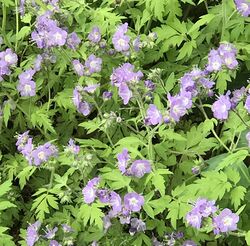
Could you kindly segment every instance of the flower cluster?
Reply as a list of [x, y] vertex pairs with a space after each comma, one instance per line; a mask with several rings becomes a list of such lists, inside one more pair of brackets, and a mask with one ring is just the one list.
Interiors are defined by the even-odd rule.
[[132, 96], [132, 90], [131, 92], [130, 87], [134, 84], [138, 83], [143, 76], [143, 73], [140, 71], [134, 72], [134, 66], [129, 63], [125, 63], [119, 67], [114, 69], [112, 74], [110, 78], [111, 80], [111, 84], [117, 87], [118, 87], [118, 93], [122, 100], [124, 105], [128, 104], [129, 101]]
[[36, 42], [38, 48], [42, 49], [46, 48], [59, 47], [65, 45], [65, 44], [67, 40], [67, 32], [58, 26], [56, 20], [53, 20], [52, 17], [53, 13], [50, 11], [48, 11], [44, 13], [44, 14], [37, 17], [36, 23], [35, 28], [36, 26], [36, 30], [32, 32], [31, 36], [32, 40]]
[[10, 75], [11, 73], [11, 67], [15, 65], [17, 64], [18, 59], [17, 55], [9, 48], [4, 51], [0, 52], [0, 81], [2, 81], [4, 75]]
[[[61, 246], [61, 244], [59, 244], [57, 240], [54, 240], [57, 230], [58, 232], [58, 227], [50, 228], [47, 225], [46, 227], [45, 234], [43, 235], [39, 235], [39, 231], [41, 226], [41, 222], [40, 221], [36, 221], [36, 222], [28, 226], [26, 236], [26, 242], [28, 246], [34, 246], [39, 239], [40, 238], [51, 240], [49, 242], [49, 246]], [[64, 233], [70, 233], [74, 231], [69, 225], [65, 224], [61, 224], [62, 229]]]
[[[106, 189], [99, 189], [98, 187], [100, 182], [100, 178], [96, 177], [89, 181], [82, 191], [85, 203], [90, 204], [94, 202], [97, 197], [101, 203], [108, 204], [111, 208], [108, 214], [103, 218], [104, 224], [104, 228], [107, 229], [111, 226], [111, 219], [117, 217], [120, 219], [121, 224], [127, 224], [131, 223], [131, 212], [139, 212], [144, 204], [144, 197], [136, 192], [132, 192], [125, 194], [122, 202], [120, 195], [113, 191]], [[136, 224], [134, 220], [131, 226], [133, 229], [139, 231], [144, 229], [143, 223], [138, 220]]]
[[130, 176], [134, 176], [139, 178], [143, 177], [146, 173], [150, 173], [151, 171], [151, 165], [149, 161], [147, 160], [137, 160], [133, 161], [130, 165], [130, 159], [131, 159], [127, 149], [123, 149], [123, 151], [117, 155], [118, 165], [118, 167], [122, 174]]
[[97, 26], [93, 27], [91, 31], [88, 36], [88, 40], [91, 42], [95, 43], [96, 44], [100, 42], [101, 38], [101, 33], [99, 27], [95, 27]]
[[76, 145], [74, 140], [72, 139], [70, 139], [68, 143], [68, 145], [65, 149], [65, 151], [71, 153], [75, 155], [79, 154], [80, 150], [80, 146]]
[[78, 60], [76, 59], [72, 61], [73, 68], [77, 75], [81, 76], [86, 75], [84, 76], [88, 76], [94, 73], [100, 72], [102, 68], [102, 59], [95, 56], [96, 55], [91, 54], [86, 60], [84, 65]]
[[233, 231], [237, 229], [237, 224], [239, 220], [239, 216], [237, 214], [233, 214], [231, 210], [227, 208], [223, 210], [217, 215], [216, 214], [217, 210], [218, 210], [216, 206], [215, 205], [215, 201], [209, 201], [205, 199], [198, 199], [194, 205], [192, 209], [186, 216], [186, 220], [188, 224], [195, 228], [200, 229], [202, 226], [203, 219], [205, 219], [211, 216], [212, 216], [213, 224], [214, 234], [217, 234], [225, 232]]
[[16, 145], [18, 150], [28, 161], [30, 165], [40, 166], [41, 164], [46, 162], [52, 157], [58, 156], [57, 155], [58, 151], [55, 145], [54, 145], [49, 142], [46, 143], [35, 148], [33, 144], [33, 139], [28, 135], [30, 131], [27, 131], [22, 134], [18, 134]]
[[250, 15], [250, 2], [247, 0], [235, 0], [235, 2], [237, 9], [241, 15], [246, 17]]

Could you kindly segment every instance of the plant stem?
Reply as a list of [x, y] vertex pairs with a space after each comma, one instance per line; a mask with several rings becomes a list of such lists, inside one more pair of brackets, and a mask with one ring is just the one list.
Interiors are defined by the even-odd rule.
[[18, 45], [18, 39], [19, 25], [19, 11], [18, 0], [15, 0], [15, 5], [16, 19], [16, 37], [15, 46], [15, 50], [17, 53]]
[[6, 11], [6, 7], [4, 3], [2, 3], [2, 15], [3, 13], [2, 22], [2, 33], [4, 36], [5, 38], [5, 33], [6, 29], [5, 31], [6, 27], [6, 18], [7, 14]]
[[247, 128], [250, 128], [250, 127], [241, 116], [236, 110], [233, 110], [233, 111], [240, 119]]
[[53, 184], [54, 175], [55, 171], [55, 168], [53, 167], [51, 167], [51, 171], [50, 180], [49, 184], [48, 189], [51, 189]]

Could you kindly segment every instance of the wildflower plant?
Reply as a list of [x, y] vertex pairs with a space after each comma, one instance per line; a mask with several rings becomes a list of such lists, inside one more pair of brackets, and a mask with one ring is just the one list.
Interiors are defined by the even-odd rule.
[[199, 1], [189, 0], [96, 1], [56, 0], [27, 1], [1, 0], [0, 73], [0, 171], [0, 242], [4, 245], [52, 246], [93, 245], [169, 245], [250, 245], [249, 204], [250, 91], [250, 49], [249, 44], [250, 0]]

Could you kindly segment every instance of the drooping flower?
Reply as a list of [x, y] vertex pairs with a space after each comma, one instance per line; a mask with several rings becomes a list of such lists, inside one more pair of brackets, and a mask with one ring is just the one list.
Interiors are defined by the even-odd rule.
[[130, 37], [124, 34], [127, 32], [128, 28], [128, 23], [123, 23], [125, 24], [120, 25], [117, 29], [115, 33], [112, 38], [112, 42], [116, 51], [120, 52], [124, 52], [129, 50], [129, 47]]
[[38, 232], [41, 225], [41, 222], [39, 221], [37, 221], [33, 224], [29, 225], [27, 229], [26, 242], [28, 246], [33, 246], [38, 241], [39, 237], [39, 236]]
[[130, 171], [131, 175], [135, 176], [136, 177], [140, 178], [144, 176], [144, 174], [152, 172], [151, 171], [151, 166], [149, 161], [147, 160], [137, 160], [133, 162], [130, 168]]
[[233, 231], [237, 229], [237, 224], [239, 220], [239, 216], [231, 211], [230, 209], [226, 208], [220, 212], [220, 214], [213, 218], [214, 232], [216, 234], [222, 233], [225, 232]]
[[129, 101], [132, 96], [132, 91], [131, 91], [126, 83], [121, 83], [119, 87], [118, 93], [121, 98], [122, 98], [124, 106], [125, 105], [127, 105]]
[[95, 92], [98, 87], [100, 87], [100, 86], [99, 82], [98, 84], [94, 84], [84, 87], [83, 90], [87, 92], [92, 94], [93, 93]]
[[143, 196], [138, 194], [135, 192], [130, 192], [132, 193], [127, 193], [124, 197], [124, 205], [125, 209], [126, 209], [132, 212], [139, 212], [144, 204], [144, 198]]
[[133, 44], [134, 50], [137, 52], [140, 50], [141, 46], [140, 36], [137, 36], [135, 40], [134, 38]]
[[120, 195], [113, 191], [111, 191], [110, 194], [109, 203], [112, 208], [112, 212], [115, 214], [119, 213], [120, 211], [121, 213], [122, 208], [122, 204]]
[[228, 94], [224, 95], [221, 95], [213, 104], [211, 109], [212, 109], [214, 117], [221, 120], [226, 120], [228, 117], [229, 111], [231, 108], [231, 104], [230, 99]]
[[63, 230], [65, 233], [69, 233], [74, 231], [72, 227], [66, 224], [63, 224], [61, 225]]
[[130, 160], [130, 154], [129, 156], [128, 151], [125, 147], [122, 152], [117, 155], [118, 165], [118, 167], [122, 174], [124, 174], [126, 172], [129, 160]]
[[110, 197], [109, 190], [105, 189], [98, 189], [96, 193], [96, 195], [100, 201], [100, 202], [104, 203], [108, 203], [110, 201]]
[[105, 215], [103, 218], [103, 226], [106, 232], [111, 226], [113, 224], [111, 223], [110, 216], [109, 215]]
[[108, 100], [112, 98], [113, 94], [112, 92], [108, 91], [104, 91], [102, 96], [103, 98], [103, 100]]
[[155, 88], [155, 84], [150, 80], [145, 80], [144, 85], [151, 91], [153, 91]]
[[156, 125], [162, 123], [162, 119], [163, 119], [162, 115], [156, 106], [157, 105], [151, 104], [150, 104], [148, 109], [147, 109], [145, 121], [145, 124], [150, 125]]
[[91, 31], [88, 36], [88, 40], [94, 43], [99, 43], [101, 39], [101, 35], [100, 30], [98, 27], [93, 27]]
[[59, 242], [55, 240], [51, 240], [49, 246], [61, 246], [61, 244], [57, 243]]
[[34, 62], [34, 69], [36, 72], [41, 70], [41, 66], [43, 59], [43, 57], [42, 56], [38, 54], [36, 57], [35, 61]]
[[21, 134], [18, 134], [17, 139], [16, 145], [19, 152], [20, 151], [23, 149], [27, 142], [29, 138], [29, 131], [27, 131]]

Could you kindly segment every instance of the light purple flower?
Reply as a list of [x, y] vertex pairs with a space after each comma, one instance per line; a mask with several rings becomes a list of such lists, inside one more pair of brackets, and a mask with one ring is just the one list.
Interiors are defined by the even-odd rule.
[[41, 70], [41, 66], [43, 59], [44, 58], [40, 55], [37, 55], [37, 56], [34, 62], [34, 70], [36, 71], [40, 71]]
[[111, 226], [112, 225], [109, 215], [105, 215], [103, 218], [103, 225], [106, 232]]
[[20, 80], [17, 86], [17, 89], [19, 92], [21, 96], [27, 96], [31, 97], [36, 95], [36, 83], [34, 81], [30, 80], [30, 81], [21, 82]]
[[97, 187], [100, 181], [100, 178], [96, 177], [94, 178], [89, 181], [88, 181], [87, 185], [83, 188], [82, 193], [83, 194], [85, 203], [90, 204], [95, 201], [97, 191]]
[[122, 208], [122, 204], [120, 195], [113, 191], [112, 192], [111, 190], [110, 195], [109, 203], [112, 208], [112, 212], [115, 214], [119, 214], [117, 213], [121, 212]]
[[148, 109], [147, 109], [145, 121], [145, 124], [150, 125], [156, 125], [162, 123], [162, 119], [163, 119], [162, 115], [158, 109], [154, 104], [150, 104]]
[[10, 49], [9, 48], [5, 50], [3, 54], [3, 59], [8, 65], [9, 66], [15, 65], [17, 63], [18, 59], [17, 55]]
[[130, 99], [132, 96], [132, 91], [131, 91], [126, 83], [121, 83], [119, 87], [118, 93], [122, 100], [123, 100], [123, 104], [126, 105], [127, 105], [130, 100]]
[[235, 108], [239, 102], [243, 99], [246, 94], [246, 88], [244, 87], [239, 88], [241, 89], [237, 89], [232, 92], [233, 95], [231, 99], [231, 108]]
[[94, 43], [99, 43], [101, 39], [101, 35], [100, 30], [98, 27], [93, 27], [91, 31], [88, 36], [88, 40]]
[[61, 246], [61, 244], [57, 243], [59, 242], [55, 240], [51, 240], [49, 246]]
[[140, 178], [144, 176], [144, 174], [152, 172], [151, 171], [151, 165], [149, 161], [147, 160], [137, 160], [133, 162], [130, 168], [130, 171], [132, 175], [137, 177]]
[[99, 82], [98, 84], [94, 84], [84, 87], [83, 90], [87, 92], [92, 94], [93, 93], [95, 92], [98, 87], [100, 87], [100, 86]]
[[123, 23], [125, 24], [120, 25], [115, 33], [112, 38], [112, 42], [116, 51], [121, 52], [128, 51], [130, 46], [129, 47], [130, 37], [124, 34], [127, 32], [128, 27], [128, 23]]
[[112, 92], [108, 91], [104, 91], [102, 96], [103, 98], [103, 100], [108, 100], [112, 98], [113, 94]]
[[197, 211], [192, 211], [188, 213], [187, 212], [186, 219], [187, 223], [193, 227], [199, 229], [201, 226], [202, 219], [202, 215]]
[[206, 69], [210, 72], [213, 72], [220, 71], [222, 67], [223, 62], [221, 56], [220, 57], [219, 52], [213, 49], [214, 50], [211, 50], [208, 56], [208, 64]]
[[228, 94], [224, 95], [221, 95], [213, 104], [211, 109], [212, 109], [214, 117], [221, 120], [226, 120], [228, 117], [229, 110], [231, 109], [231, 104], [230, 99], [228, 95]]
[[69, 233], [74, 231], [72, 227], [66, 224], [63, 224], [61, 225], [63, 230], [65, 233]]
[[78, 111], [85, 116], [88, 116], [90, 113], [92, 108], [90, 104], [88, 102], [84, 101], [80, 103], [79, 106]]
[[30, 82], [28, 81], [32, 80], [34, 73], [35, 75], [35, 70], [31, 69], [29, 69], [20, 74], [19, 75], [18, 77], [21, 83], [26, 82]]
[[155, 84], [150, 80], [145, 80], [144, 84], [149, 90], [153, 91], [155, 88]]
[[39, 235], [38, 232], [41, 225], [41, 222], [40, 221], [36, 221], [35, 223], [28, 226], [27, 231], [26, 240], [27, 246], [31, 246], [35, 245], [35, 244], [38, 240], [39, 239]]
[[74, 140], [72, 139], [70, 139], [68, 143], [67, 149], [66, 150], [76, 155], [80, 152], [80, 146], [76, 145]]
[[47, 230], [45, 235], [43, 236], [48, 239], [53, 239], [55, 237], [55, 233], [58, 231], [58, 227], [54, 227], [53, 229], [49, 229], [47, 226]]
[[215, 205], [215, 201], [209, 201], [205, 199], [198, 199], [195, 204], [195, 207], [194, 205], [193, 211], [199, 212], [203, 217], [208, 217], [212, 214], [213, 214], [217, 211], [217, 207]]
[[249, 2], [246, 0], [235, 0], [235, 2], [237, 9], [241, 14], [242, 16], [246, 17], [250, 15], [250, 2]]
[[143, 196], [138, 194], [135, 192], [130, 192], [132, 193], [127, 193], [124, 197], [124, 205], [125, 209], [126, 209], [132, 212], [139, 212], [144, 204], [144, 198]]
[[29, 131], [27, 131], [21, 134], [18, 134], [17, 139], [16, 145], [19, 152], [20, 151], [22, 150], [24, 146], [27, 142], [29, 138]]
[[74, 70], [75, 71], [77, 75], [82, 76], [84, 75], [84, 67], [81, 63], [80, 61], [75, 59], [75, 60], [72, 61], [72, 63]]
[[250, 112], [250, 95], [248, 95], [245, 102], [245, 106], [244, 106], [248, 112], [249, 114]]
[[96, 55], [91, 54], [87, 59], [85, 62], [86, 69], [87, 67], [88, 69], [90, 74], [100, 72], [102, 68], [102, 59], [95, 56]]
[[77, 48], [81, 41], [80, 39], [75, 32], [73, 32], [69, 34], [67, 38], [67, 46], [71, 49], [75, 50]]
[[182, 246], [197, 246], [197, 245], [194, 241], [190, 240], [187, 240], [183, 242]]
[[133, 42], [133, 46], [135, 51], [138, 52], [140, 49], [141, 45], [140, 36], [137, 36], [135, 40]]
[[141, 219], [133, 218], [130, 221], [130, 226], [131, 226], [129, 230], [130, 235], [133, 235], [138, 232], [144, 232], [146, 229], [146, 225]]
[[124, 174], [126, 171], [128, 164], [128, 163], [130, 159], [130, 155], [128, 154], [128, 150], [125, 148], [124, 148], [121, 153], [117, 154], [118, 166], [118, 167], [122, 174]]
[[231, 211], [231, 210], [227, 208], [223, 210], [222, 210], [220, 214], [213, 219], [214, 229], [214, 233], [217, 234], [225, 232], [233, 231], [237, 229], [237, 224], [239, 220], [239, 216]]
[[96, 195], [100, 201], [100, 202], [104, 203], [108, 203], [110, 199], [109, 191], [106, 189], [98, 189], [96, 193]]

